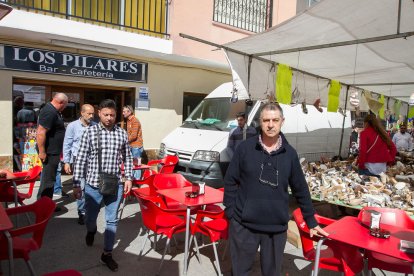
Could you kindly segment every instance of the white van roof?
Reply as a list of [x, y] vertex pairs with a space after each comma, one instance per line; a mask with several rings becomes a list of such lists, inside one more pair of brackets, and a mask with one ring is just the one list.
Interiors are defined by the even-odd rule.
[[[232, 82], [228, 82], [222, 84], [215, 89], [210, 93], [208, 94], [206, 98], [232, 98], [233, 84]], [[240, 100], [244, 100], [249, 99], [248, 93], [244, 87], [243, 87], [238, 90], [238, 99]]]

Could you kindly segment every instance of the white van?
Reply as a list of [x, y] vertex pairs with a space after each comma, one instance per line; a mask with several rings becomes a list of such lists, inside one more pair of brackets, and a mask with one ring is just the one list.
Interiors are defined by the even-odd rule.
[[[160, 146], [159, 157], [178, 154], [179, 163], [176, 167], [176, 171], [182, 174], [191, 181], [201, 180], [211, 187], [223, 187], [223, 178], [230, 161], [230, 157], [226, 148], [230, 130], [238, 125], [235, 119], [237, 112], [245, 111], [248, 116], [247, 124], [259, 128], [259, 114], [260, 106], [267, 100], [255, 101], [250, 101], [246, 95], [239, 95], [236, 103], [231, 103], [233, 84], [229, 82], [221, 85], [213, 91], [198, 105], [181, 126], [175, 129], [163, 139]], [[343, 114], [337, 113], [327, 113], [326, 109], [321, 113], [311, 105], [307, 106], [308, 114], [304, 114], [300, 104], [293, 107], [286, 105], [282, 105], [285, 121], [282, 131], [291, 145], [298, 151], [299, 156], [306, 158], [310, 161], [319, 160], [321, 155], [329, 157], [338, 155], [343, 123], [345, 131], [343, 136], [342, 157], [348, 153], [349, 140], [351, 131], [351, 120], [350, 113], [346, 112], [345, 123]]]

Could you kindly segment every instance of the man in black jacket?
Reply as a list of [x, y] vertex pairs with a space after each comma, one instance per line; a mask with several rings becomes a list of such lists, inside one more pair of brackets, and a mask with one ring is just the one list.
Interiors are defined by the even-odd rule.
[[235, 153], [230, 164], [225, 177], [225, 186], [224, 199], [225, 211], [230, 223], [229, 233], [233, 275], [247, 275], [251, 272], [256, 253], [260, 245], [260, 254], [262, 275], [280, 275], [284, 248], [286, 243], [289, 214], [288, 202], [289, 200], [288, 187], [290, 187], [299, 204], [306, 222], [311, 231], [311, 235], [328, 235], [323, 229], [319, 227], [314, 217], [314, 211], [308, 187], [299, 162], [297, 153], [294, 148], [290, 146], [281, 132], [281, 128], [284, 122], [283, 111], [277, 103], [267, 103], [262, 108], [260, 114], [261, 134], [251, 138], [240, 144]]

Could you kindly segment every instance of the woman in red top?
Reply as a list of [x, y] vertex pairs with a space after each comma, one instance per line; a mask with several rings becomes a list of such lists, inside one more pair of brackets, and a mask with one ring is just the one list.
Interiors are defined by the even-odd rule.
[[360, 144], [358, 161], [359, 173], [360, 174], [377, 176], [386, 171], [386, 165], [395, 162], [395, 156], [397, 151], [395, 146], [391, 139], [386, 132], [375, 115], [371, 114], [365, 117], [364, 124], [364, 130], [360, 134]]

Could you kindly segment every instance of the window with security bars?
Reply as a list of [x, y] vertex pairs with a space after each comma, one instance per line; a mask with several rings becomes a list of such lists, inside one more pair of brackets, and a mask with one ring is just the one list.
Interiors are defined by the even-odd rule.
[[238, 28], [254, 32], [261, 32], [268, 28], [272, 25], [272, 20], [273, 0], [214, 0], [214, 8], [213, 21], [229, 25]]

